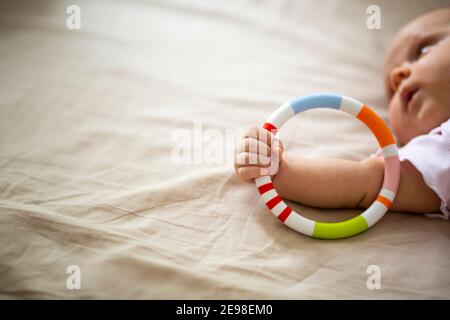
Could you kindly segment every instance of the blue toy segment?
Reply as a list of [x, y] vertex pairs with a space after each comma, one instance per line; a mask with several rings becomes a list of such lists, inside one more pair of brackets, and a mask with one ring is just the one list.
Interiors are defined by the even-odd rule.
[[323, 94], [319, 93], [320, 94], [315, 94], [303, 96], [290, 101], [290, 104], [295, 114], [311, 109], [320, 108], [324, 108], [339, 109], [342, 101], [342, 96], [333, 94], [329, 94], [327, 93]]

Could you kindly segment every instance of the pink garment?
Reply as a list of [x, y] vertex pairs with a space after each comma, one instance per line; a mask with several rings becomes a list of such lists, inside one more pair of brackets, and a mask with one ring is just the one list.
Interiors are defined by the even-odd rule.
[[[428, 134], [419, 136], [413, 139], [407, 144], [399, 149], [399, 157], [401, 161], [409, 160], [422, 175], [426, 184], [438, 195], [441, 200], [441, 205], [440, 209], [443, 214], [427, 214], [427, 216], [433, 217], [437, 217], [448, 220], [450, 215], [450, 119], [434, 129]], [[375, 156], [381, 156], [381, 150], [379, 150]]]

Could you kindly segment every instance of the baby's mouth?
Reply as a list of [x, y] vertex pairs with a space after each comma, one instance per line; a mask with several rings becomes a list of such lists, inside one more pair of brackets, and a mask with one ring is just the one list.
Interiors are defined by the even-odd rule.
[[406, 87], [400, 91], [400, 96], [403, 108], [406, 111], [411, 111], [411, 108], [417, 93], [419, 89], [418, 87]]

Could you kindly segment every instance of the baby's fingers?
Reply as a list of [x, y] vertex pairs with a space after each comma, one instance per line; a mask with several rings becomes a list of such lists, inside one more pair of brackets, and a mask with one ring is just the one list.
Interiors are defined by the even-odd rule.
[[256, 140], [253, 138], [244, 138], [239, 141], [237, 148], [237, 152], [240, 153], [242, 152], [257, 153], [261, 155], [270, 157], [271, 153], [271, 149], [266, 143]]
[[248, 129], [247, 130], [244, 135], [244, 138], [252, 138], [260, 141], [267, 144], [267, 145], [271, 146], [274, 136], [273, 134], [265, 129], [257, 127], [255, 124]]
[[236, 159], [236, 163], [237, 167], [241, 167], [251, 165], [265, 167], [270, 166], [271, 161], [270, 157], [254, 153], [244, 152], [242, 152], [237, 154]]
[[259, 177], [263, 175], [261, 171], [263, 170], [263, 168], [256, 166], [245, 166], [237, 169], [237, 173], [240, 178], [245, 181], [248, 181]]

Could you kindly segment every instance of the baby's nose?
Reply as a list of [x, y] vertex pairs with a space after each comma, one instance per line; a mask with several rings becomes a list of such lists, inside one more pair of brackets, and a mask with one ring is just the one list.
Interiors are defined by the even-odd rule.
[[408, 66], [404, 65], [404, 66], [397, 67], [393, 69], [390, 73], [390, 84], [391, 88], [395, 93], [403, 80], [409, 77], [411, 73], [411, 68]]

